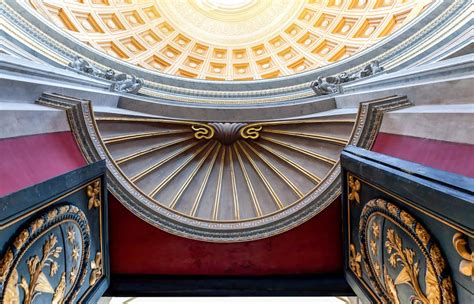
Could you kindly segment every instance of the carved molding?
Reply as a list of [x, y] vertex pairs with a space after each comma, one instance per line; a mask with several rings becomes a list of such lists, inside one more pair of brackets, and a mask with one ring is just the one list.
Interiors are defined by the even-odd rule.
[[[106, 158], [110, 178], [109, 189], [132, 213], [151, 224], [171, 233], [190, 238], [216, 242], [232, 242], [259, 239], [283, 232], [304, 222], [321, 211], [340, 194], [339, 167], [338, 157], [331, 158], [314, 149], [323, 144], [342, 148], [347, 142], [369, 149], [378, 131], [383, 113], [410, 104], [404, 97], [392, 97], [361, 104], [356, 120], [346, 122], [316, 119], [311, 120], [278, 121], [272, 122], [223, 124], [120, 117], [94, 117], [90, 102], [53, 94], [43, 94], [38, 103], [66, 110], [75, 137], [86, 159], [90, 162]], [[184, 143], [183, 148], [175, 149], [166, 162], [172, 163], [180, 154], [187, 163], [196, 164], [188, 170], [179, 187], [175, 183], [173, 189], [179, 188], [177, 195], [159, 198], [185, 166], [166, 173], [163, 181], [146, 190], [140, 182], [142, 178], [154, 173], [162, 164], [153, 165], [143, 172], [130, 175], [123, 166], [131, 159], [148, 153], [153, 149], [169, 148]], [[216, 183], [211, 184], [213, 201], [206, 200], [210, 209], [205, 217], [194, 206], [185, 212], [178, 209], [180, 196], [198, 175], [204, 180], [210, 172], [215, 172]], [[131, 155], [113, 156], [112, 146], [134, 140], [161, 138], [160, 136], [179, 136], [171, 141], [159, 143], [148, 150], [136, 151]], [[99, 131], [101, 123], [116, 123], [157, 125], [160, 129], [156, 131], [106, 137]], [[353, 125], [352, 133], [344, 139], [317, 133], [318, 127], [341, 123]], [[324, 176], [319, 176], [288, 155], [296, 155], [302, 159], [308, 158], [328, 168]], [[222, 220], [223, 202], [216, 189], [231, 191], [231, 203], [226, 211], [231, 220]], [[303, 189], [281, 166], [287, 166], [299, 174], [298, 180], [309, 180], [315, 186]], [[253, 183], [258, 181], [267, 194], [266, 201], [260, 199]], [[274, 183], [280, 183], [289, 189], [282, 195]], [[236, 186], [236, 169], [245, 182]], [[200, 191], [192, 200], [197, 202], [205, 193]], [[247, 202], [251, 204], [247, 209], [236, 202]], [[283, 197], [290, 193], [297, 199], [289, 200]], [[300, 146], [303, 141], [307, 146], [303, 150]], [[201, 189], [207, 189], [205, 184], [201, 182]], [[242, 195], [247, 195], [249, 199], [243, 200]], [[232, 161], [235, 166], [226, 166]], [[287, 141], [281, 138], [294, 140]]]
[[[279, 84], [277, 89], [254, 90], [250, 91], [241, 90], [237, 91], [219, 90], [205, 91], [205, 87], [198, 82], [198, 89], [190, 88], [189, 81], [172, 77], [164, 77], [155, 73], [148, 73], [139, 68], [133, 70], [141, 73], [140, 77], [147, 78], [146, 84], [147, 88], [142, 89], [146, 94], [167, 100], [204, 103], [237, 103], [242, 104], [251, 103], [280, 102], [310, 96], [314, 94], [309, 90], [309, 83], [302, 83], [297, 77], [295, 81], [301, 83], [295, 86], [290, 86], [283, 88]], [[71, 43], [70, 39], [60, 42], [51, 38], [48, 34], [53, 31], [42, 31], [38, 29], [50, 28], [39, 18], [32, 17], [29, 13], [20, 15], [23, 8], [17, 1], [1, 1], [0, 16], [10, 25], [5, 28], [9, 31], [13, 29], [12, 36], [21, 33], [28, 37], [24, 45], [35, 45], [35, 51], [44, 54], [51, 60], [63, 65], [76, 56], [78, 48], [82, 53], [80, 54], [89, 58], [93, 63], [105, 69], [111, 64], [111, 60], [105, 56], [95, 56], [96, 52], [83, 47], [75, 43]], [[407, 38], [400, 40], [394, 39], [396, 43], [392, 43], [387, 50], [387, 45], [382, 45], [379, 51], [372, 52], [380, 62], [389, 63], [391, 67], [405, 65], [419, 54], [420, 48], [426, 49], [426, 45], [431, 45], [433, 34], [461, 13], [468, 5], [467, 1], [457, 0], [436, 10], [436, 17], [429, 20], [423, 24], [415, 23], [420, 29]], [[365, 59], [361, 56], [354, 56], [354, 60], [349, 60], [345, 66], [359, 68], [366, 64]], [[119, 67], [124, 71], [129, 70], [129, 66], [125, 64]], [[247, 98], [251, 96], [266, 96], [265, 98]], [[185, 94], [189, 96], [177, 96], [173, 93]], [[239, 99], [228, 100], [229, 96]], [[275, 83], [279, 83], [280, 79], [275, 79]], [[275, 96], [268, 96], [270, 94], [278, 94]], [[399, 58], [402, 53], [404, 58]], [[362, 66], [355, 67], [358, 63]], [[115, 65], [118, 61], [113, 61]], [[205, 96], [204, 98], [195, 96]], [[211, 96], [216, 98], [206, 98]]]

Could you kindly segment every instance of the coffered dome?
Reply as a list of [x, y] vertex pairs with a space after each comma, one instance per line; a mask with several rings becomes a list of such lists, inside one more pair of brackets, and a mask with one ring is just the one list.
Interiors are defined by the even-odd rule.
[[213, 80], [247, 80], [271, 78], [303, 72], [344, 59], [376, 43], [399, 29], [422, 12], [434, 0], [315, 0], [311, 1], [297, 0], [176, 0], [172, 1], [136, 0], [79, 0], [75, 1], [39, 0], [29, 0], [31, 7], [44, 17], [76, 38], [102, 52], [148, 70], [186, 77]]

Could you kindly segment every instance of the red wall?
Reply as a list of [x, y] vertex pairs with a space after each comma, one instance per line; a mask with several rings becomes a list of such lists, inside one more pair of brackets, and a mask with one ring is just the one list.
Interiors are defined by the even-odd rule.
[[[342, 272], [340, 201], [338, 200], [320, 214], [303, 225], [277, 236], [252, 242], [225, 244], [210, 243], [191, 240], [166, 233], [146, 223], [135, 216], [126, 209], [110, 195], [109, 221], [110, 225], [109, 233], [112, 273], [214, 275], [253, 275]], [[71, 132], [53, 133], [20, 137], [0, 140], [0, 195], [5, 195], [86, 165]]]
[[379, 133], [373, 146], [372, 151], [381, 153], [402, 159], [418, 163], [438, 169], [471, 177], [474, 177], [474, 145], [454, 143], [450, 142], [421, 138], [383, 133]]
[[0, 197], [7, 194], [17, 191], [78, 168], [84, 166], [86, 163], [82, 155], [75, 142], [74, 136], [68, 131], [66, 132], [60, 132], [27, 136], [5, 139], [0, 139]]
[[[112, 273], [157, 274], [214, 275], [253, 275], [327, 273], [342, 271], [341, 218], [340, 201], [338, 200], [311, 220], [287, 232], [270, 238], [249, 242], [226, 244], [209, 243], [187, 239], [169, 234], [158, 229], [137, 218], [110, 195], [109, 218], [109, 234]], [[0, 195], [4, 195], [83, 166], [85, 162], [70, 132], [53, 133], [0, 140]], [[384, 133], [379, 133], [373, 148], [374, 151], [456, 173], [474, 177], [474, 146]]]
[[109, 233], [111, 261], [111, 272], [125, 274], [175, 274], [198, 275], [255, 275], [288, 274], [331, 273], [342, 271], [341, 217], [340, 201], [338, 200], [308, 222], [280, 235], [260, 240], [248, 242], [224, 244], [203, 242], [179, 237], [162, 231], [150, 225], [136, 217], [118, 202], [113, 196], [109, 194]]

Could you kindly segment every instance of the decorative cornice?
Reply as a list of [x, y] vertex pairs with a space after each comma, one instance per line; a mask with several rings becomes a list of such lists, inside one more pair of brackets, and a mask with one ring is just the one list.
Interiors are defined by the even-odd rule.
[[[420, 54], [416, 45], [425, 45], [434, 39], [433, 33], [464, 11], [466, 7], [466, 1], [458, 0], [451, 3], [442, 3], [425, 12], [419, 22], [415, 22], [409, 29], [397, 36], [387, 40], [385, 44], [364, 51], [341, 64], [331, 65], [326, 68], [296, 76], [261, 82], [246, 82], [245, 86], [221, 82], [192, 81], [170, 76], [158, 75], [100, 56], [94, 52], [87, 51], [84, 46], [72, 45], [67, 41], [62, 44], [51, 38], [62, 36], [56, 30], [49, 31], [47, 35], [35, 27], [47, 28], [45, 24], [40, 22], [34, 15], [27, 11], [23, 11], [21, 16], [15, 10], [22, 10], [20, 5], [11, 1], [3, 1], [0, 5], [0, 14], [7, 24], [8, 31], [18, 31], [18, 37], [32, 41], [31, 45], [37, 46], [36, 52], [45, 52], [52, 61], [63, 65], [79, 54], [72, 49], [80, 50], [81, 55], [87, 57], [92, 63], [105, 69], [113, 63], [122, 72], [129, 74], [135, 74], [146, 79], [142, 93], [161, 99], [196, 103], [231, 104], [282, 102], [311, 96], [310, 85], [309, 81], [314, 80], [319, 75], [324, 74], [328, 75], [335, 74], [343, 70], [350, 72], [356, 71], [366, 65], [370, 60], [377, 59], [389, 69], [397, 68], [405, 64]], [[399, 58], [402, 53], [404, 58]], [[421, 23], [427, 24], [421, 27]]]

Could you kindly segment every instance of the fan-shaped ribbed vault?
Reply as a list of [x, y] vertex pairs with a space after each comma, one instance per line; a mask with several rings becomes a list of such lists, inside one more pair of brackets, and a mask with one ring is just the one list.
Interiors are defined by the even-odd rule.
[[223, 242], [246, 241], [270, 236], [285, 231], [302, 223], [321, 211], [340, 194], [339, 155], [346, 144], [370, 147], [375, 137], [384, 111], [408, 105], [405, 97], [391, 97], [362, 104], [356, 117], [355, 111], [332, 113], [305, 119], [226, 123], [171, 120], [141, 115], [137, 113], [93, 113], [90, 103], [77, 99], [54, 94], [43, 94], [38, 102], [44, 105], [65, 108], [76, 137], [88, 162], [106, 158], [109, 171], [110, 189], [119, 200], [137, 216], [162, 229], [179, 235], [208, 241]]
[[229, 2], [213, 0], [136, 1], [100, 0], [67, 1], [47, 0], [29, 0], [31, 6], [40, 14], [81, 41], [109, 55], [147, 69], [185, 77], [213, 80], [246, 80], [271, 78], [303, 72], [341, 60], [370, 46], [391, 34], [422, 12], [432, 0], [315, 0], [311, 1], [297, 0], [247, 0]]
[[258, 218], [280, 211], [305, 197], [318, 186], [328, 173], [336, 164], [341, 150], [348, 142], [354, 123], [354, 115], [345, 118], [286, 121], [253, 124], [235, 123], [221, 123], [203, 124], [145, 118], [119, 117], [100, 117], [96, 119], [104, 142], [115, 161], [124, 173], [137, 187], [155, 201], [171, 209], [186, 215], [206, 220], [221, 221], [237, 221]]

